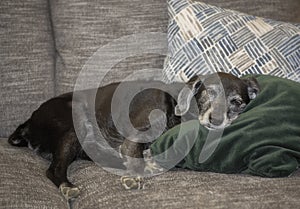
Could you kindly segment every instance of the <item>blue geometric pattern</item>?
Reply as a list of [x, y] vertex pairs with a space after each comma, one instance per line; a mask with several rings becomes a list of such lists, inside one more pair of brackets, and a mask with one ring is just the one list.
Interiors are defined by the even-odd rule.
[[300, 82], [300, 24], [295, 24], [287, 23], [265, 19], [213, 6], [203, 3], [190, 0], [169, 0], [169, 15], [170, 17], [168, 29], [168, 56], [165, 61], [164, 72], [164, 81], [187, 80], [196, 74], [207, 74], [215, 72], [226, 72], [231, 73], [237, 76], [242, 76], [248, 74], [268, 74], [286, 78]]

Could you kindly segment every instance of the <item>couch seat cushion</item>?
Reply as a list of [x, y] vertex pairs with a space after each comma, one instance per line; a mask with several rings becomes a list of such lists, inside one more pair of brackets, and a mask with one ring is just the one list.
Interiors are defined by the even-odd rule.
[[74, 209], [89, 208], [89, 209], [104, 208], [128, 208], [132, 209], [151, 208], [170, 208], [174, 209], [189, 208], [261, 208], [298, 208], [300, 205], [299, 199], [300, 179], [300, 174], [287, 178], [279, 178], [275, 179], [255, 177], [243, 175], [218, 174], [206, 172], [199, 172], [183, 170], [169, 171], [161, 175], [154, 177], [145, 180], [146, 185], [144, 189], [140, 190], [125, 190], [121, 185], [120, 180], [120, 176], [114, 175], [104, 170], [91, 162], [83, 161], [78, 161], [72, 164], [70, 171], [70, 177], [74, 183], [82, 187], [81, 194], [72, 204]]
[[58, 189], [46, 176], [46, 170], [49, 166], [49, 162], [36, 155], [30, 150], [27, 148], [20, 148], [14, 147], [8, 144], [6, 139], [0, 139], [0, 208], [6, 209], [8, 208], [33, 209], [56, 209], [65, 209], [69, 208], [68, 203], [60, 193]]

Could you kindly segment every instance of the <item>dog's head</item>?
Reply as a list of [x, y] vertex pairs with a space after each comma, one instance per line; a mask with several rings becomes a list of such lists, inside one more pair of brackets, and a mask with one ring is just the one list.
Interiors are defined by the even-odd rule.
[[175, 108], [175, 115], [183, 115], [187, 113], [190, 108], [191, 99], [195, 97], [199, 110], [199, 119], [201, 124], [210, 129], [219, 129], [224, 128], [231, 124], [245, 108], [252, 98], [253, 100], [259, 92], [259, 85], [254, 77], [243, 79], [238, 78], [230, 74], [224, 73], [217, 73], [205, 76], [194, 76], [187, 84], [188, 87], [184, 88], [178, 95], [177, 105]]

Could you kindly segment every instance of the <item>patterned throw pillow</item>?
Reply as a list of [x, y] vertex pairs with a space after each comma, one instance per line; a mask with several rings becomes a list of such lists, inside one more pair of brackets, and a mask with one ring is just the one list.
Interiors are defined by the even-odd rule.
[[170, 17], [168, 29], [168, 56], [165, 61], [164, 72], [164, 77], [165, 81], [183, 80], [186, 81], [196, 74], [206, 74], [221, 71], [231, 73], [237, 76], [242, 76], [248, 74], [268, 74], [290, 79], [300, 82], [300, 24], [292, 24], [270, 20], [248, 15], [234, 11], [221, 8], [190, 0], [169, 0], [169, 15]]

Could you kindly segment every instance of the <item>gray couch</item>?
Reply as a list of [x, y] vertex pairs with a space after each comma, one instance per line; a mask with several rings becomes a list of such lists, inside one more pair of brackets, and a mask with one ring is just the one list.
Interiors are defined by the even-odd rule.
[[[77, 161], [70, 166], [69, 173], [70, 180], [81, 188], [81, 195], [75, 200], [70, 202], [66, 201], [55, 186], [45, 175], [45, 171], [49, 165], [48, 161], [36, 155], [27, 148], [18, 148], [9, 146], [6, 138], [15, 129], [17, 125], [25, 121], [42, 102], [54, 96], [68, 91], [72, 91], [78, 74], [88, 59], [101, 47], [119, 38], [133, 34], [140, 33], [161, 32], [166, 34], [168, 18], [166, 0], [92, 0], [88, 1], [80, 0], [0, 0], [0, 115], [0, 158], [0, 208], [60, 208], [88, 209], [93, 208], [300, 208], [300, 175], [296, 174], [292, 177], [271, 179], [241, 175], [234, 175], [178, 170], [172, 170], [162, 175], [146, 179], [147, 186], [144, 190], [127, 191], [123, 189], [119, 181], [119, 177], [108, 172], [88, 161]], [[285, 21], [300, 22], [300, 0], [255, 0], [251, 1], [243, 0], [204, 0], [203, 2], [259, 16]], [[162, 68], [164, 56], [158, 54], [148, 53], [127, 58], [116, 64], [105, 77], [101, 85], [121, 80], [146, 68]], [[143, 70], [141, 75], [145, 78], [160, 79], [160, 74], [153, 75], [152, 71]], [[106, 59], [114, 61], [114, 53], [106, 53]], [[126, 46], [120, 44], [119, 50], [127, 51]], [[155, 50], [157, 44], [149, 42]]]

